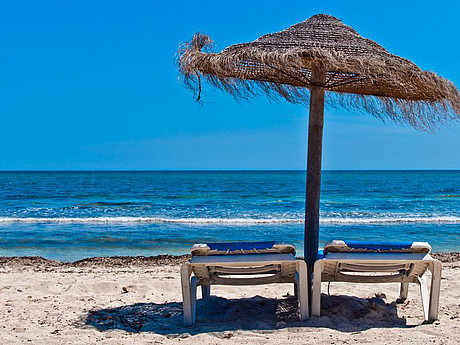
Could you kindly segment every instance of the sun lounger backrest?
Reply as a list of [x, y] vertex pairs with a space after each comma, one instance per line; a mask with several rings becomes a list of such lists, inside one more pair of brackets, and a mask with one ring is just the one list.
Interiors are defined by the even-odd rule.
[[195, 244], [192, 248], [191, 252], [193, 256], [222, 255], [260, 254], [274, 254], [279, 253], [288, 254], [295, 254], [295, 248], [292, 244], [279, 243], [272, 241], [268, 241], [266, 242], [243, 242], [221, 243]]
[[333, 252], [390, 252], [395, 253], [399, 252], [404, 253], [429, 253], [431, 250], [431, 246], [426, 242], [395, 241], [352, 241], [334, 240], [325, 244], [324, 249], [324, 253]]

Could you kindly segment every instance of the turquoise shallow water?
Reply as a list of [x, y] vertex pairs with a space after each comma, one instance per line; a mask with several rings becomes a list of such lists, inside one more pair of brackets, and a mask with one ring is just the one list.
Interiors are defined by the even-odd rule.
[[[178, 254], [186, 253], [192, 243], [212, 241], [261, 240], [280, 240], [292, 242], [302, 249], [305, 184], [305, 173], [296, 171], [233, 172], [0, 172], [0, 255], [40, 255], [50, 259], [75, 260], [90, 256]], [[460, 251], [460, 171], [325, 171], [323, 175], [321, 206], [321, 243], [337, 238], [380, 240], [389, 239], [422, 240], [430, 242], [436, 251]]]

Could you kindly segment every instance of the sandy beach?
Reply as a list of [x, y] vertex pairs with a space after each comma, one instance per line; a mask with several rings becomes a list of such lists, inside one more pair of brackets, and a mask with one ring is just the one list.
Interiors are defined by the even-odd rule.
[[89, 258], [71, 264], [34, 257], [0, 258], [0, 344], [89, 344], [93, 343], [114, 344], [138, 344], [173, 343], [216, 344], [221, 343], [254, 344], [306, 343], [329, 344], [378, 343], [384, 344], [411, 343], [457, 344], [460, 336], [460, 253], [435, 254], [444, 264], [439, 320], [432, 324], [424, 324], [418, 287], [414, 285], [410, 287], [408, 300], [402, 304], [395, 304], [399, 287], [395, 284], [365, 285], [331, 284], [329, 297], [325, 285], [323, 291], [323, 316], [300, 323], [297, 318], [291, 285], [273, 285], [245, 287], [214, 287], [211, 300], [205, 304], [200, 301], [197, 307], [197, 325], [183, 328], [179, 265], [189, 258], [182, 256]]

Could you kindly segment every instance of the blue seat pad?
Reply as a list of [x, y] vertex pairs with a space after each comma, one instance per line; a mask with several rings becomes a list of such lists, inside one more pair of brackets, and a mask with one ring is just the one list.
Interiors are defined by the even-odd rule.
[[254, 249], [259, 250], [273, 248], [276, 242], [274, 241], [266, 241], [264, 242], [241, 242], [219, 243], [207, 243], [208, 247], [212, 250], [223, 251], [227, 251], [248, 250], [252, 250]]
[[345, 240], [346, 245], [351, 248], [356, 249], [360, 249], [380, 251], [385, 250], [398, 250], [411, 249], [413, 242], [411, 241], [352, 241], [354, 240], [349, 241]]
[[428, 253], [431, 251], [431, 247], [428, 243], [424, 242], [398, 241], [367, 241], [345, 240], [334, 240], [326, 243], [324, 247], [324, 253], [335, 252], [390, 252], [394, 253], [398, 252], [409, 253]]

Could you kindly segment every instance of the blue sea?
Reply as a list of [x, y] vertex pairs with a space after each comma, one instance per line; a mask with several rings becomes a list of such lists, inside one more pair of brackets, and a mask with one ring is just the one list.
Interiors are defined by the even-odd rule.
[[[70, 261], [92, 256], [186, 254], [193, 243], [224, 241], [243, 241], [272, 240], [292, 242], [299, 248], [298, 253], [302, 255], [304, 225], [305, 171], [184, 171], [180, 172], [0, 172], [0, 256], [15, 256], [36, 255], [51, 259]], [[320, 244], [330, 239], [399, 240], [429, 241], [435, 251], [460, 251], [460, 171], [323, 171], [320, 223]]]

